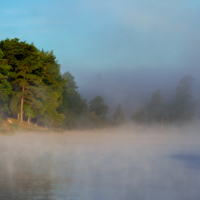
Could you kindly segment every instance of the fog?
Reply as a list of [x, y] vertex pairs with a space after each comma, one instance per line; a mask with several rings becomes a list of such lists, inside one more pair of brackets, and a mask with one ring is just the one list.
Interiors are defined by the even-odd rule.
[[200, 177], [199, 173], [200, 167], [200, 140], [199, 127], [198, 123], [192, 123], [188, 125], [160, 126], [140, 126], [132, 124], [127, 124], [117, 128], [110, 128], [97, 130], [79, 131], [69, 131], [62, 134], [16, 133], [13, 135], [0, 136], [0, 199], [18, 200], [33, 199], [40, 199], [51, 200], [55, 199], [94, 200], [121, 199], [130, 200], [169, 200], [195, 200], [199, 199], [200, 193], [199, 189], [200, 181]]
[[[19, 133], [4, 135], [0, 134], [0, 199], [18, 200], [37, 199], [52, 200], [56, 199], [91, 200], [105, 200], [109, 199], [120, 200], [194, 200], [199, 199], [200, 171], [200, 146], [199, 121], [188, 124], [174, 124], [200, 118], [199, 68], [200, 58], [200, 28], [199, 24], [200, 12], [200, 3], [195, 0], [177, 0], [161, 1], [157, 0], [141, 1], [131, 0], [71, 1], [56, 0], [46, 1], [33, 0], [25, 1], [15, 1], [11, 0], [10, 4], [3, 0], [0, 7], [0, 14], [2, 21], [0, 25], [1, 31], [0, 36], [2, 40], [16, 37], [23, 41], [34, 44], [39, 50], [52, 51], [61, 66], [61, 74], [68, 71], [75, 77], [80, 95], [89, 102], [98, 95], [104, 99], [105, 105], [110, 106], [107, 116], [111, 121], [103, 127], [112, 126], [112, 128], [102, 128], [98, 130], [67, 131], [62, 134]], [[114, 127], [112, 117], [116, 108], [120, 103], [127, 121], [131, 119], [139, 107], [147, 107], [151, 100], [152, 92], [161, 90], [162, 103], [161, 108], [168, 113], [157, 118], [148, 111], [144, 122], [150, 126], [142, 126], [134, 124], [125, 124], [119, 127]], [[179, 108], [181, 101], [176, 101], [176, 90], [177, 84], [182, 77], [190, 73], [195, 79], [194, 83], [188, 91], [191, 103]], [[68, 110], [64, 113], [66, 118], [70, 120], [73, 115]], [[66, 122], [61, 128], [70, 128]], [[161, 126], [153, 124], [155, 122], [165, 124]], [[188, 114], [191, 111], [182, 121], [182, 114]], [[55, 126], [50, 121], [47, 127]], [[184, 106], [191, 108], [183, 111]], [[37, 117], [31, 121], [36, 123]], [[10, 111], [5, 107], [9, 116]]]
[[127, 119], [130, 119], [133, 115], [137, 108], [142, 106], [144, 107], [150, 103], [152, 92], [153, 92], [159, 89], [163, 97], [163, 103], [168, 104], [174, 101], [176, 93], [176, 88], [179, 81], [183, 76], [183, 75], [190, 74], [194, 77], [195, 81], [191, 88], [195, 103], [200, 101], [199, 84], [200, 86], [199, 78], [199, 74], [197, 70], [189, 68], [174, 68], [164, 69], [161, 67], [158, 69], [141, 69], [126, 69], [128, 68], [121, 69], [98, 71], [91, 73], [91, 72], [86, 74], [80, 70], [76, 72], [74, 71], [76, 82], [77, 80], [78, 90], [83, 98], [90, 102], [95, 96], [99, 95], [103, 97], [105, 104], [109, 106], [109, 110], [108, 117], [111, 118], [118, 104], [122, 104], [121, 105], [124, 111]]
[[[200, 98], [199, 93], [199, 78], [200, 28], [199, 24], [200, 12], [200, 3], [196, 0], [171, 0], [167, 1], [149, 0], [143, 0], [139, 1], [133, 0], [120, 0], [116, 1], [110, 0], [93, 1], [89, 0], [83, 2], [79, 0], [75, 1], [52, 0], [48, 3], [37, 0], [22, 1], [18, 2], [11, 0], [10, 4], [3, 2], [0, 8], [0, 15], [4, 20], [0, 25], [2, 31], [0, 36], [2, 40], [8, 38], [18, 38], [22, 41], [33, 42], [38, 49], [48, 51], [53, 51], [61, 67], [62, 74], [69, 70], [76, 79], [80, 94], [90, 102], [94, 97], [98, 95], [102, 96], [109, 108], [109, 117], [111, 117], [117, 105], [120, 104], [124, 110], [127, 118], [131, 118], [137, 107], [144, 106], [149, 102], [151, 93], [156, 90], [160, 89], [165, 101], [168, 102], [175, 96], [175, 87], [183, 75], [189, 74], [193, 75], [195, 79], [194, 88], [194, 95], [198, 102]], [[101, 74], [101, 79], [96, 80], [97, 74]]]

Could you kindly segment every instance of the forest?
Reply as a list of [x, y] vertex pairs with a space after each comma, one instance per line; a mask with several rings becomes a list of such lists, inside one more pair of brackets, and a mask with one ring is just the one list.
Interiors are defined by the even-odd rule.
[[[50, 52], [42, 50], [38, 50], [33, 43], [29, 44], [16, 38], [0, 41], [0, 118], [5, 121], [9, 118], [17, 119], [22, 123], [25, 121], [34, 124], [38, 126], [50, 128], [55, 127], [65, 129], [72, 129], [97, 128], [121, 125], [127, 121], [126, 117], [121, 105], [118, 105], [111, 120], [106, 116], [110, 107], [104, 104], [104, 99], [100, 96], [94, 97], [89, 103], [81, 97], [74, 76], [68, 71], [63, 74], [60, 71], [61, 67], [52, 51]], [[179, 81], [175, 89], [176, 93], [175, 99], [166, 105], [160, 90], [157, 90], [152, 93], [151, 100], [147, 106], [137, 108], [132, 117], [131, 121], [136, 124], [169, 123], [190, 121], [194, 118], [196, 105], [192, 94], [192, 87], [194, 80], [193, 75], [184, 75]]]

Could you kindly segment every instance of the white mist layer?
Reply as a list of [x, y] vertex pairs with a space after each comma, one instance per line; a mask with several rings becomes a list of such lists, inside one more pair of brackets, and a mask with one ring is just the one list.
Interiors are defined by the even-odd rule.
[[141, 200], [145, 199], [150, 200], [182, 200], [186, 199], [195, 200], [199, 199], [200, 193], [199, 189], [200, 181], [200, 140], [199, 125], [192, 124], [187, 126], [177, 127], [143, 127], [131, 125], [110, 129], [82, 131], [72, 131], [61, 134], [22, 134], [18, 133], [11, 136], [0, 136], [0, 199], [40, 199], [51, 200], [55, 199], [96, 200], [112, 199]]

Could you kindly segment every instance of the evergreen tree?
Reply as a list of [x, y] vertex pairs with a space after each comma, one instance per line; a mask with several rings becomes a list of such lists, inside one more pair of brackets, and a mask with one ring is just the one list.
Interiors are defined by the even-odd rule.
[[60, 64], [56, 61], [56, 57], [53, 55], [53, 51], [49, 52], [45, 52], [42, 50], [43, 51], [38, 51], [39, 53], [40, 59], [42, 63], [42, 71], [37, 70], [39, 71], [36, 72], [38, 75], [41, 74], [40, 82], [44, 85], [44, 92], [46, 97], [43, 109], [40, 109], [40, 112], [37, 112], [37, 114], [36, 119], [38, 124], [44, 125], [48, 127], [52, 127], [52, 126], [56, 127], [60, 126], [65, 117], [62, 113], [58, 113], [58, 109], [61, 104], [62, 104], [63, 96], [62, 97], [63, 92], [63, 88], [66, 83], [65, 79], [63, 79], [60, 73]]
[[11, 67], [9, 74], [9, 76], [13, 91], [13, 95], [10, 104], [12, 112], [17, 110], [15, 106], [20, 104], [20, 112], [21, 122], [23, 122], [23, 109], [24, 103], [27, 104], [33, 104], [33, 106], [36, 106], [37, 102], [38, 101], [34, 98], [36, 94], [37, 95], [42, 96], [39, 94], [41, 94], [38, 89], [40, 85], [40, 79], [38, 75], [33, 72], [37, 71], [40, 67], [41, 69], [41, 65], [40, 61], [36, 47], [32, 44], [31, 45], [26, 43], [27, 42], [19, 42], [19, 39], [16, 38], [11, 40], [7, 39], [5, 40], [0, 42], [0, 47], [4, 53], [4, 59], [7, 59], [8, 63]]
[[30, 123], [31, 118], [34, 118], [35, 117], [35, 113], [33, 107], [29, 104], [25, 104], [24, 107], [24, 113], [25, 115], [28, 119], [28, 123]]
[[96, 115], [94, 111], [90, 113], [89, 114], [88, 119], [87, 126], [91, 128], [101, 128], [102, 126], [102, 122], [100, 118]]
[[8, 111], [8, 105], [10, 97], [12, 93], [12, 89], [11, 85], [8, 80], [9, 72], [9, 71], [11, 68], [12, 67], [7, 64], [7, 60], [2, 58], [4, 55], [0, 48], [0, 118], [4, 117], [6, 111]]
[[178, 83], [177, 87], [176, 88], [176, 97], [175, 101], [171, 106], [171, 112], [170, 117], [171, 121], [175, 121], [180, 120], [178, 121], [187, 120], [193, 119], [192, 118], [194, 114], [194, 102], [191, 88], [194, 81], [194, 79], [192, 75], [186, 75], [182, 77]]
[[94, 112], [101, 120], [104, 124], [107, 120], [106, 115], [108, 112], [108, 106], [105, 105], [104, 102], [103, 98], [100, 96], [96, 96], [95, 98], [90, 101], [89, 110], [90, 112]]
[[65, 84], [66, 89], [74, 89], [74, 90], [78, 89], [78, 88], [77, 84], [76, 86], [75, 77], [68, 71], [66, 72], [62, 75], [63, 78], [67, 80], [66, 86]]
[[113, 120], [115, 125], [119, 125], [123, 123], [124, 123], [125, 119], [124, 113], [122, 109], [120, 104], [119, 104], [115, 111], [115, 113], [113, 115]]
[[60, 70], [60, 66], [57, 61], [52, 51], [50, 52], [39, 51], [33, 44], [28, 44], [25, 42], [21, 42], [16, 38], [11, 40], [7, 39], [0, 42], [0, 47], [4, 53], [3, 60], [6, 60], [9, 66], [11, 66], [8, 71], [8, 80], [12, 87], [12, 94], [10, 102], [10, 110], [12, 114], [16, 116], [20, 112], [21, 123], [23, 120], [23, 112], [25, 112], [25, 116], [30, 121], [31, 117], [35, 121], [46, 126], [46, 124], [56, 126], [61, 123], [64, 117], [63, 114], [59, 115], [57, 111], [58, 106], [62, 103], [62, 97], [63, 87], [66, 81], [61, 77]]
[[58, 109], [59, 113], [61, 113], [65, 115], [65, 118], [62, 124], [63, 127], [68, 129], [75, 128], [79, 126], [82, 126], [80, 121], [84, 121], [83, 118], [86, 117], [88, 109], [87, 108], [86, 100], [81, 98], [81, 95], [78, 93], [77, 88], [78, 88], [76, 84], [74, 76], [71, 75], [71, 73], [67, 72], [63, 74], [62, 78], [66, 80], [66, 83], [63, 92], [63, 100], [61, 105]]

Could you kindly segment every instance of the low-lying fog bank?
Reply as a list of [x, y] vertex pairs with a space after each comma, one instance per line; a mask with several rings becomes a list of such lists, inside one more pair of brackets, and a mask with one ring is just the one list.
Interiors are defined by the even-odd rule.
[[37, 199], [52, 200], [56, 199], [95, 200], [121, 199], [130, 200], [185, 200], [195, 200], [199, 199], [200, 193], [199, 189], [200, 181], [200, 136], [198, 123], [194, 123], [189, 125], [175, 126], [154, 126], [150, 127], [144, 126], [127, 125], [117, 128], [104, 129], [100, 130], [76, 131], [70, 131], [63, 134], [23, 134], [17, 133], [13, 135], [5, 136], [0, 136], [0, 199], [21, 199]]

